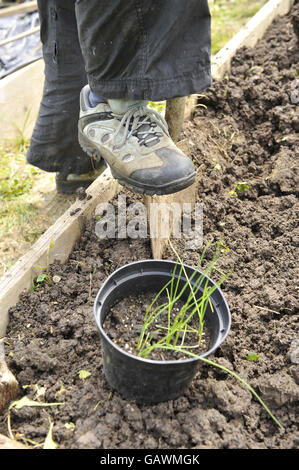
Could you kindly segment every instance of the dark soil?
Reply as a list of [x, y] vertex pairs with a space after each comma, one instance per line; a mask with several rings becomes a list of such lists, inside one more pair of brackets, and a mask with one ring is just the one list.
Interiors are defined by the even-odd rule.
[[[204, 107], [198, 107], [193, 120], [187, 123], [182, 137], [189, 139], [192, 156], [198, 167], [198, 201], [203, 203], [203, 241], [223, 241], [221, 268], [225, 271], [234, 266], [234, 272], [222, 287], [232, 313], [232, 330], [213, 358], [238, 373], [255, 388], [285, 428], [281, 431], [250, 392], [237, 381], [220, 370], [202, 364], [191, 385], [180, 398], [152, 406], [139, 405], [125, 400], [107, 384], [103, 375], [100, 340], [93, 316], [93, 301], [102, 283], [113, 270], [131, 261], [151, 257], [149, 239], [114, 239], [100, 241], [95, 234], [95, 220], [90, 221], [67, 264], [51, 266], [51, 275], [57, 275], [52, 285], [42, 284], [33, 292], [24, 294], [17, 305], [11, 309], [6, 341], [6, 354], [8, 365], [19, 381], [21, 394], [42, 402], [63, 402], [56, 406], [12, 408], [10, 412], [11, 429], [14, 436], [32, 446], [32, 441], [43, 443], [49, 429], [50, 421], [54, 423], [53, 438], [60, 448], [149, 449], [185, 448], [212, 449], [289, 449], [298, 447], [299, 438], [295, 413], [298, 402], [298, 380], [299, 374], [297, 312], [298, 184], [298, 105], [294, 96], [299, 59], [298, 45], [290, 16], [278, 19], [254, 49], [242, 48], [233, 61], [231, 73], [221, 82], [216, 82], [205, 92]], [[200, 256], [199, 250], [185, 250], [181, 239], [172, 241], [186, 263], [196, 266]], [[8, 412], [1, 417], [0, 433], [8, 435]], [[245, 359], [250, 352], [260, 355], [256, 361]], [[237, 190], [239, 182], [247, 182], [244, 191]], [[80, 370], [91, 372], [87, 378], [81, 378]], [[213, 255], [213, 244], [207, 254], [207, 262]], [[165, 255], [173, 260], [173, 252]]]

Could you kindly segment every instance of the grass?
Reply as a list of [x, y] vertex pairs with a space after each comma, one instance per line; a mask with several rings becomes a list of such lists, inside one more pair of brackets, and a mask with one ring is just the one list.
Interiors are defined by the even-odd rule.
[[37, 209], [27, 198], [35, 183], [36, 177], [40, 174], [39, 170], [26, 164], [25, 152], [28, 146], [28, 141], [21, 141], [17, 140], [6, 144], [0, 147], [0, 237], [13, 235], [16, 231], [22, 234], [25, 241], [34, 241], [40, 234], [39, 226], [35, 226], [33, 219], [37, 214]]
[[25, 164], [25, 153], [26, 145], [15, 149], [0, 148], [0, 197], [2, 201], [9, 201], [18, 199], [21, 196], [28, 193], [32, 188], [34, 183], [34, 175], [39, 174], [38, 169]]
[[251, 17], [255, 15], [264, 4], [267, 3], [267, 0], [252, 0], [249, 2], [246, 0], [209, 0], [209, 3], [211, 15], [211, 25], [212, 47], [212, 55], [216, 54], [247, 22]]
[[30, 141], [24, 137], [21, 129], [19, 135], [16, 139], [7, 140], [0, 145], [0, 272], [0, 276], [6, 272], [13, 264], [39, 237], [73, 201], [74, 197], [64, 197], [55, 192], [55, 178], [52, 173], [47, 173], [26, 163], [26, 154]]
[[[0, 266], [0, 276], [10, 268], [14, 261], [20, 257], [23, 252], [18, 250], [17, 246], [28, 248], [26, 244], [31, 244], [44, 232], [47, 227], [43, 221], [43, 214], [40, 213], [39, 201], [36, 201], [36, 194], [40, 184], [42, 177], [45, 173], [33, 166], [27, 164], [26, 159], [26, 154], [30, 144], [30, 139], [26, 138], [26, 131], [28, 127], [30, 118], [30, 111], [28, 111], [24, 117], [22, 125], [20, 126], [13, 122], [12, 123], [18, 134], [14, 139], [7, 139], [2, 142], [0, 146], [0, 247], [4, 252], [1, 257]], [[47, 182], [54, 177], [48, 173], [42, 183]], [[4, 246], [6, 241], [8, 246]]]

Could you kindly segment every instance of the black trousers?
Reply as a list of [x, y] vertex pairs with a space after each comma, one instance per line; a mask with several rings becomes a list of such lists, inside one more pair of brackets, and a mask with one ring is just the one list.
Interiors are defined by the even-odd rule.
[[[163, 100], [200, 92], [211, 84], [210, 52], [210, 14], [207, 0], [38, 0], [45, 67], [45, 84], [43, 98], [27, 158], [29, 162], [48, 171], [72, 172], [81, 173], [91, 170], [91, 162], [77, 147], [77, 124], [79, 109], [79, 94], [82, 87], [88, 82], [94, 93], [105, 98], [147, 99], [153, 101]], [[46, 151], [50, 144], [51, 152]]]
[[89, 83], [95, 93], [108, 98], [122, 98], [160, 100], [197, 93], [208, 87], [211, 83], [210, 68], [210, 15], [207, 0], [77, 0], [75, 4], [79, 38]]

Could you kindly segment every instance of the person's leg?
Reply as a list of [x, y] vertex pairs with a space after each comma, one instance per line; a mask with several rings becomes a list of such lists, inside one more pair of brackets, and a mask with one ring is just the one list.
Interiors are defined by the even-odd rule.
[[79, 186], [87, 186], [95, 179], [94, 168], [99, 166], [99, 163], [95, 162], [83, 151], [78, 142], [77, 130], [79, 111], [79, 99], [80, 91], [87, 81], [84, 62], [82, 56], [79, 42], [75, 12], [75, 0], [51, 0], [47, 1], [39, 0], [38, 5], [41, 27], [41, 39], [43, 46], [43, 54], [45, 65], [45, 81], [42, 99], [37, 120], [33, 132], [27, 156], [28, 163], [50, 172], [56, 172], [57, 188], [59, 192], [72, 193]]
[[155, 101], [201, 92], [211, 84], [210, 55], [210, 14], [207, 0], [150, 0], [109, 0], [76, 0], [76, 12], [79, 37], [89, 84], [95, 94], [109, 98], [145, 99]]
[[146, 107], [146, 100], [157, 101], [198, 93], [209, 86], [211, 82], [210, 59], [210, 15], [207, 0], [189, 0], [185, 2], [178, 0], [129, 0], [125, 2], [118, 0], [107, 2], [100, 0], [76, 0], [76, 10], [79, 38], [88, 79], [93, 98], [97, 96], [107, 99], [112, 115], [100, 104], [93, 108], [89, 98], [89, 90], [86, 86], [81, 93], [81, 110], [79, 124], [79, 140], [82, 146], [89, 154], [103, 157], [111, 168], [113, 174], [121, 183], [137, 191], [149, 194], [164, 194], [178, 191], [191, 184], [195, 177], [195, 169], [190, 159], [182, 154], [170, 139], [165, 121], [161, 116]]

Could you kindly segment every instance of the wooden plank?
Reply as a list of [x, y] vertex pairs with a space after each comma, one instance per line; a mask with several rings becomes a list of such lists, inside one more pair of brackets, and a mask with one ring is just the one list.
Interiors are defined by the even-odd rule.
[[8, 368], [5, 359], [5, 355], [4, 340], [0, 338], [0, 414], [6, 409], [10, 402], [16, 398], [18, 394], [19, 390], [19, 386], [17, 381], [15, 377], [12, 373]]
[[14, 6], [8, 7], [1, 9], [0, 10], [0, 18], [2, 18], [24, 13], [29, 13], [37, 10], [37, 1], [32, 1], [24, 3]]
[[87, 197], [83, 200], [77, 199], [74, 203], [35, 243], [26, 254], [19, 259], [4, 275], [0, 280], [0, 338], [5, 335], [6, 328], [8, 323], [8, 311], [10, 307], [16, 304], [21, 293], [31, 287], [33, 278], [40, 273], [38, 266], [47, 267], [47, 254], [49, 254], [49, 264], [55, 260], [65, 263], [76, 242], [80, 237], [85, 221], [92, 217], [95, 209], [98, 204], [102, 202], [108, 202], [120, 191], [120, 187], [116, 180], [112, 178], [109, 168], [107, 169], [90, 186], [87, 190]]
[[180, 217], [183, 212], [184, 204], [187, 203], [191, 204], [191, 207], [194, 207], [196, 197], [197, 181], [194, 184], [187, 188], [172, 195], [162, 196], [144, 196], [144, 202], [147, 209], [147, 213], [150, 224], [150, 236], [152, 253], [153, 259], [162, 259], [165, 250], [168, 244], [168, 240], [172, 233], [173, 229], [173, 225], [172, 206], [176, 211], [176, 206], [179, 205], [178, 214]]
[[[145, 195], [143, 199], [147, 210], [147, 214], [149, 225], [149, 229], [151, 244], [153, 259], [161, 259], [166, 248], [169, 239], [172, 233], [174, 225], [173, 224], [175, 216], [172, 211], [182, 212], [184, 202], [194, 203], [196, 198], [196, 182], [192, 186], [176, 193], [162, 196], [149, 196]], [[166, 103], [166, 109], [165, 118], [168, 125], [169, 132], [172, 139], [183, 152], [188, 156], [190, 150], [187, 142], [178, 142], [181, 133], [182, 127], [186, 114], [186, 107], [187, 97], [181, 97], [168, 100]]]
[[37, 116], [43, 91], [44, 79], [44, 62], [42, 58], [33, 63], [11, 74], [0, 80], [0, 110], [1, 108], [0, 121], [1, 134], [0, 141], [2, 142], [8, 139], [14, 139], [23, 133], [24, 137], [29, 138], [31, 137], [33, 129]]
[[269, 0], [247, 23], [212, 59], [212, 75], [214, 79], [222, 79], [226, 73], [230, 71], [231, 61], [238, 49], [243, 46], [252, 47], [256, 44], [258, 40], [262, 38], [266, 30], [277, 16], [281, 16], [288, 13], [294, 3], [294, 0]]
[[192, 119], [198, 100], [198, 94], [194, 94], [192, 95], [191, 95], [186, 98], [185, 107], [185, 120], [186, 120]]
[[28, 36], [34, 34], [39, 31], [40, 31], [40, 26], [38, 26], [31, 29], [17, 35], [9, 37], [5, 39], [0, 41], [0, 47], [5, 45], [11, 42], [13, 42]]
[[[174, 226], [173, 221], [173, 215], [172, 210], [177, 211], [179, 218], [183, 212], [184, 203], [191, 204], [191, 207], [194, 207], [197, 191], [197, 180], [195, 183], [189, 187], [176, 193], [162, 196], [144, 196], [143, 200], [147, 210], [148, 221], [152, 253], [153, 259], [162, 259]], [[187, 140], [182, 140], [184, 141], [177, 142], [177, 146], [187, 155], [191, 154]]]
[[166, 101], [166, 106], [165, 119], [168, 125], [169, 132], [174, 142], [178, 141], [181, 133], [182, 127], [185, 117], [186, 97], [181, 97], [179, 98], [174, 98]]

